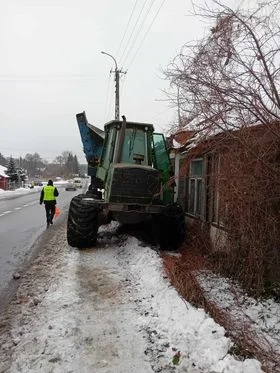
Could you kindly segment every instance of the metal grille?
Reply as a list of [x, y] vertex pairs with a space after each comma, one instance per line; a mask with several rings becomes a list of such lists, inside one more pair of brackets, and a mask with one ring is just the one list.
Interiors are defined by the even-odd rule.
[[116, 197], [125, 197], [126, 200], [131, 200], [131, 199], [139, 197], [144, 199], [148, 198], [152, 200], [154, 198], [159, 194], [160, 190], [160, 175], [158, 171], [153, 169], [149, 170], [145, 169], [128, 167], [130, 168], [116, 168], [114, 171], [112, 183], [111, 188], [111, 193], [110, 200], [116, 200]]

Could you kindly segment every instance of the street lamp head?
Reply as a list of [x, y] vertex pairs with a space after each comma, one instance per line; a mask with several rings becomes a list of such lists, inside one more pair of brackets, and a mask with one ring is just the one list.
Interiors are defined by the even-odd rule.
[[118, 68], [117, 63], [115, 57], [108, 53], [103, 51], [101, 51], [102, 54], [107, 55], [112, 58], [115, 64], [115, 66], [116, 72]]

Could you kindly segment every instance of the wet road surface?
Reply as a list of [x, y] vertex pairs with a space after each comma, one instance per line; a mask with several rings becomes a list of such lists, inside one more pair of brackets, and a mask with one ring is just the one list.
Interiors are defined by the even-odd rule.
[[[0, 289], [0, 300], [8, 295], [10, 290], [13, 286], [13, 275], [18, 272], [20, 273], [24, 264], [31, 258], [36, 248], [35, 242], [46, 229], [46, 222], [44, 205], [39, 205], [40, 190], [24, 195], [12, 196], [4, 199], [0, 199]], [[66, 188], [57, 186], [60, 196], [56, 200], [62, 213], [57, 221], [67, 215], [69, 204], [73, 196], [82, 191], [65, 191]]]

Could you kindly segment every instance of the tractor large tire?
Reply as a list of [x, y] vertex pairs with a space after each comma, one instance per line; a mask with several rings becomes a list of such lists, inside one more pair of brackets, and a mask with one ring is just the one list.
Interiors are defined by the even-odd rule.
[[67, 231], [67, 240], [69, 245], [73, 247], [82, 248], [86, 248], [90, 247], [95, 246], [97, 241], [98, 221], [99, 207], [97, 203], [87, 195], [81, 194], [74, 197], [71, 201], [68, 214]]
[[166, 206], [164, 212], [157, 218], [156, 222], [157, 240], [159, 245], [161, 249], [168, 250], [175, 250], [179, 248], [181, 244], [185, 241], [186, 235], [186, 229], [184, 212], [180, 205], [174, 204], [172, 205]]

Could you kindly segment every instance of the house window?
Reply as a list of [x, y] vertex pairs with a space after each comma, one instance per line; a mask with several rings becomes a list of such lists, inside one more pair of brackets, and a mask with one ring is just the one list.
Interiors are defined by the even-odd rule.
[[203, 172], [203, 160], [201, 159], [195, 159], [197, 160], [192, 160], [190, 165], [189, 182], [189, 194], [188, 213], [193, 215], [196, 216], [201, 216], [202, 212], [202, 188], [203, 178], [202, 180]]

